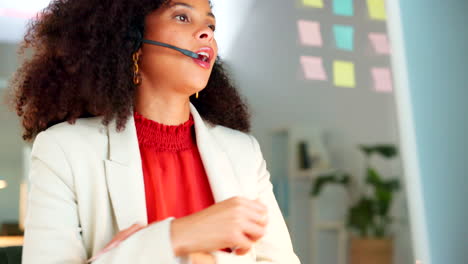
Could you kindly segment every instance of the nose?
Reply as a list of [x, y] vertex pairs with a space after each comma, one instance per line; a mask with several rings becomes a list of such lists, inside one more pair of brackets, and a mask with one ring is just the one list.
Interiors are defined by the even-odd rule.
[[213, 30], [206, 26], [205, 26], [199, 30], [196, 34], [197, 39], [205, 41], [210, 42], [212, 41], [214, 37], [214, 33]]

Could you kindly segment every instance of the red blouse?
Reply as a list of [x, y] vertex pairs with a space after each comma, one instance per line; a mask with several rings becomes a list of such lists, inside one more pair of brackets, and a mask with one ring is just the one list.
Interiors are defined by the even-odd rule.
[[181, 125], [173, 126], [164, 125], [148, 119], [135, 112], [134, 116], [142, 163], [144, 179], [148, 224], [165, 219], [172, 216], [178, 218], [191, 214], [206, 208], [215, 203], [201, 159], [196, 143], [193, 117], [190, 115], [190, 119]]

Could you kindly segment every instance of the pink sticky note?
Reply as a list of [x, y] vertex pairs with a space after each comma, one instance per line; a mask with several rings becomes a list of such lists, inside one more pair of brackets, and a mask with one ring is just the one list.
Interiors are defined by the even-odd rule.
[[389, 40], [387, 34], [379, 33], [369, 33], [369, 39], [373, 46], [376, 53], [379, 54], [390, 54], [391, 52], [391, 48], [389, 42]]
[[389, 68], [372, 68], [372, 72], [374, 83], [374, 89], [378, 92], [384, 92], [388, 93], [393, 91], [393, 82], [391, 72]]
[[301, 58], [300, 58], [305, 78], [311, 80], [327, 80], [327, 76], [323, 66], [323, 62], [322, 58], [318, 57], [305, 56], [301, 56]]
[[298, 27], [300, 40], [303, 45], [312, 46], [322, 46], [323, 44], [321, 31], [320, 27], [320, 23], [312, 21], [303, 20], [299, 20], [298, 23]]
[[14, 18], [29, 19], [37, 17], [35, 12], [30, 12], [14, 9], [4, 8], [0, 8], [0, 17], [9, 17]]

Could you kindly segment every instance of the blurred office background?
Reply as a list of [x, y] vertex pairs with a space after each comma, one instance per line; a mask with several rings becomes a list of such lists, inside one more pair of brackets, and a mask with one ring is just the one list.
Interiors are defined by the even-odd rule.
[[[425, 263], [467, 263], [468, 232], [463, 222], [467, 211], [462, 209], [463, 192], [468, 188], [462, 181], [466, 169], [467, 144], [464, 138], [468, 131], [462, 113], [468, 110], [463, 101], [466, 96], [464, 66], [468, 38], [462, 27], [468, 21], [464, 13], [468, 4], [454, 0], [442, 2], [416, 0], [412, 1], [356, 0], [212, 0], [218, 25], [216, 35], [220, 48], [220, 56], [226, 61], [239, 88], [246, 97], [253, 112], [253, 133], [259, 141], [271, 173], [276, 195], [290, 230], [295, 249], [303, 264], [367, 264], [370, 258], [385, 263], [406, 264], [421, 260]], [[2, 103], [0, 111], [0, 246], [21, 244], [21, 228], [15, 228], [21, 223], [24, 214], [29, 148], [21, 139], [21, 131], [17, 116]], [[8, 82], [19, 63], [16, 52], [28, 19], [48, 4], [48, 0], [22, 1], [1, 1], [0, 9], [0, 96], [7, 94]], [[399, 182], [400, 188], [390, 192], [393, 198], [388, 213], [392, 220], [384, 235], [369, 234], [367, 239], [360, 239], [359, 233], [347, 225], [348, 216], [363, 194], [375, 200], [375, 185], [366, 183], [368, 166], [374, 168], [382, 182]], [[311, 196], [312, 185], [325, 178], [344, 174], [352, 178], [351, 190], [340, 184], [325, 184], [318, 196]], [[378, 148], [367, 164], [361, 145], [369, 147], [382, 146], [397, 150], [394, 156], [387, 158], [379, 154]]]

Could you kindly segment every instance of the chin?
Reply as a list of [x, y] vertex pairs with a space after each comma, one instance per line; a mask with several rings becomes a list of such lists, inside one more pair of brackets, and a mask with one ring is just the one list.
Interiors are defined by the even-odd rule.
[[204, 78], [205, 79], [194, 80], [187, 86], [193, 88], [190, 90], [194, 91], [195, 94], [197, 91], [200, 92], [206, 87], [208, 83], [208, 79]]

